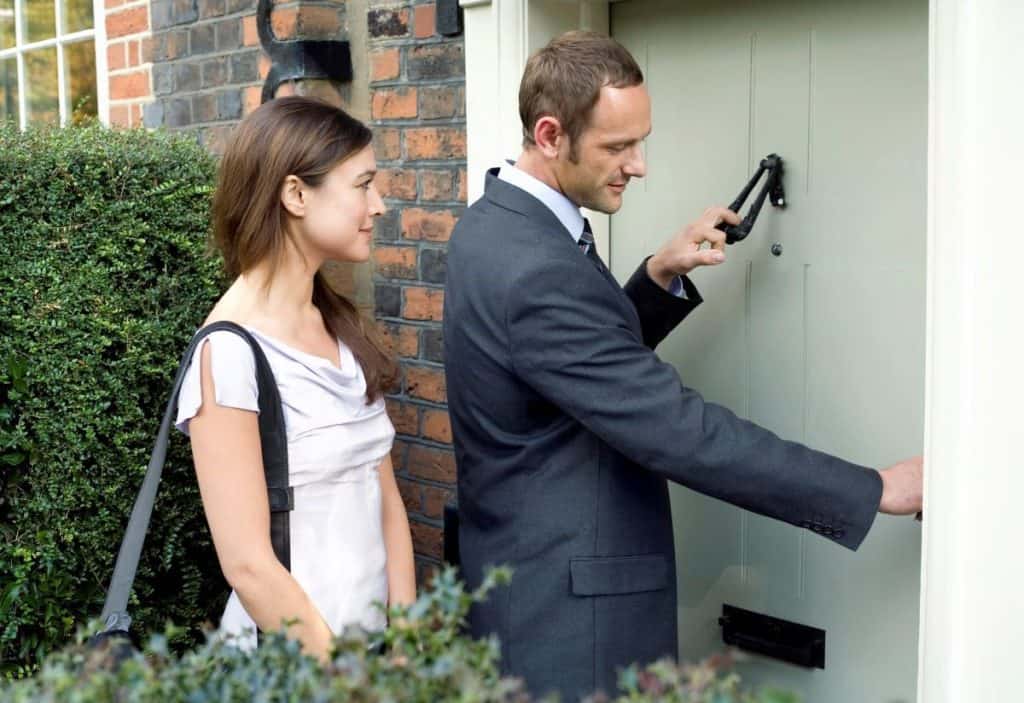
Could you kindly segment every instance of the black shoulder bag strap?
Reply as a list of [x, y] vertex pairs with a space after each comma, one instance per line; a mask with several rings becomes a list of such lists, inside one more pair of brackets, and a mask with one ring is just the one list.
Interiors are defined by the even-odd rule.
[[217, 331], [229, 331], [245, 339], [252, 349], [255, 360], [259, 411], [258, 423], [270, 512], [270, 530], [273, 549], [279, 561], [290, 571], [289, 514], [293, 507], [293, 494], [288, 482], [287, 442], [282, 405], [272, 370], [259, 344], [245, 329], [235, 323], [223, 321], [210, 324], [197, 332], [183, 355], [151, 456], [147, 471], [130, 517], [117, 559], [101, 616], [105, 627], [97, 637], [128, 633], [132, 621], [128, 611], [128, 602], [153, 508], [167, 451], [170, 429], [176, 415], [180, 388], [196, 348], [207, 335]]

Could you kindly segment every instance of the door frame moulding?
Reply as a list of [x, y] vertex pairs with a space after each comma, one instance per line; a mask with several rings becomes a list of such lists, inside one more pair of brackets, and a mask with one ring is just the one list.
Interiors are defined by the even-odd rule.
[[[607, 0], [459, 0], [464, 12], [465, 41], [468, 201], [472, 202], [482, 195], [486, 170], [518, 155], [522, 134], [518, 113], [518, 89], [521, 76], [532, 47], [540, 46], [556, 34], [576, 28], [607, 32], [609, 11]], [[600, 255], [609, 261], [609, 219], [608, 215], [587, 211], [586, 215], [592, 226]]]
[[[1013, 89], [1024, 66], [1024, 48], [1014, 30], [1024, 25], [1024, 4], [1016, 0], [929, 0], [929, 107], [925, 420], [926, 492], [927, 516], [923, 526], [918, 701], [930, 703], [1009, 699], [1018, 689], [1016, 657], [1024, 618], [1007, 621], [1007, 615], [1021, 610], [1016, 592], [1024, 577], [1024, 560], [1017, 556], [1022, 535], [1014, 501], [1024, 493], [1019, 441], [1020, 398], [1024, 398], [1024, 334], [1019, 323], [1024, 292], [1024, 235], [1011, 215], [1024, 156], [1024, 95]], [[604, 0], [459, 0], [465, 12], [465, 39], [469, 202], [482, 195], [485, 170], [517, 154], [521, 139], [517, 101], [518, 83], [531, 47], [541, 46], [551, 35], [576, 27], [608, 32], [609, 3]], [[608, 217], [590, 215], [603, 257], [608, 258]]]

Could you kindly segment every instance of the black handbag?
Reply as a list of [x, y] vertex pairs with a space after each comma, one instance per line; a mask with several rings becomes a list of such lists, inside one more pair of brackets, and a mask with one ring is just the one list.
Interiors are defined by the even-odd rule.
[[212, 323], [197, 332], [186, 349], [177, 373], [144, 479], [133, 508], [121, 545], [102, 611], [103, 629], [92, 638], [92, 644], [97, 645], [106, 640], [121, 640], [122, 647], [130, 641], [131, 616], [128, 611], [128, 602], [153, 508], [166, 456], [170, 430], [177, 411], [179, 391], [195, 350], [206, 336], [217, 331], [229, 331], [241, 337], [250, 345], [255, 359], [259, 414], [258, 418], [259, 432], [270, 511], [270, 535], [274, 553], [286, 569], [290, 569], [289, 518], [294, 505], [293, 492], [288, 483], [287, 440], [282, 406], [277, 386], [270, 366], [259, 344], [244, 328], [232, 322], [223, 321]]

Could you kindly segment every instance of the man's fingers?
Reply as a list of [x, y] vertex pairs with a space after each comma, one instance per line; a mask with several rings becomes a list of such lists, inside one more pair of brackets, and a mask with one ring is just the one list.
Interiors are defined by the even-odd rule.
[[704, 249], [693, 253], [691, 257], [689, 269], [695, 268], [699, 266], [712, 266], [720, 264], [725, 260], [725, 254], [721, 251], [717, 249]]
[[712, 226], [705, 229], [702, 233], [703, 237], [703, 241], [707, 241], [711, 244], [712, 248], [724, 251], [726, 244], [726, 233]]
[[707, 223], [714, 227], [723, 221], [729, 224], [737, 225], [741, 222], [741, 218], [733, 211], [721, 206], [714, 206], [706, 210], [700, 220]]

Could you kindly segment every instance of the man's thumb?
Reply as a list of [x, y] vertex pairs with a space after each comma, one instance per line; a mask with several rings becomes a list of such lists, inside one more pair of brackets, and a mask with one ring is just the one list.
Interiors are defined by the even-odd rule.
[[700, 265], [716, 265], [725, 261], [725, 253], [717, 249], [706, 249], [698, 253]]

